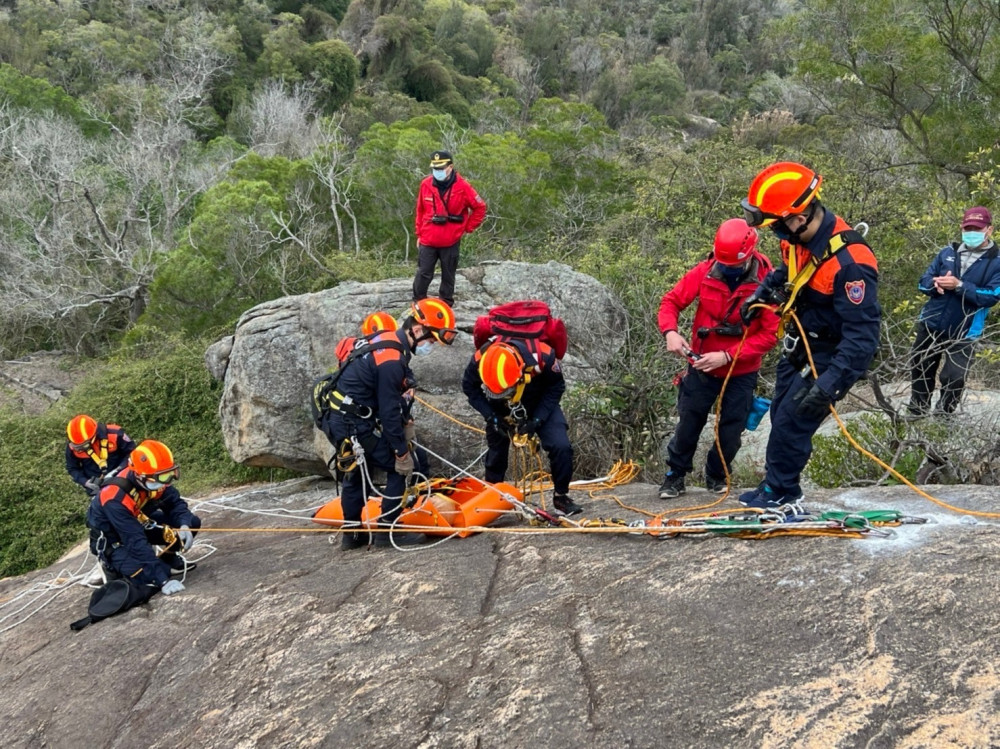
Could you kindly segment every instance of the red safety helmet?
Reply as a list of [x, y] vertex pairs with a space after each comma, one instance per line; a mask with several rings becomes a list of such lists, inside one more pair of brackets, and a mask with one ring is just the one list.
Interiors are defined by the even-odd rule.
[[714, 257], [720, 264], [733, 266], [742, 265], [753, 252], [758, 240], [758, 233], [753, 227], [749, 226], [744, 219], [734, 218], [723, 222], [717, 231], [714, 241]]
[[364, 320], [361, 327], [362, 335], [367, 336], [373, 335], [374, 333], [386, 331], [392, 332], [398, 330], [398, 324], [394, 317], [388, 313], [383, 311], [377, 311], [368, 315]]
[[90, 447], [93, 440], [96, 436], [98, 426], [96, 420], [89, 416], [84, 414], [80, 414], [72, 418], [66, 428], [67, 437], [71, 448], [77, 451], [83, 451]]
[[766, 168], [755, 177], [749, 189], [748, 197], [741, 202], [747, 224], [754, 227], [767, 226], [777, 220], [803, 212], [818, 195], [822, 181], [822, 177], [804, 165], [793, 162], [778, 162]]
[[411, 313], [413, 320], [427, 329], [428, 333], [441, 343], [448, 345], [453, 343], [457, 335], [455, 314], [451, 307], [443, 300], [429, 297], [413, 302]]
[[506, 342], [497, 341], [490, 344], [480, 357], [478, 368], [484, 391], [488, 397], [500, 399], [512, 397], [518, 388], [525, 380], [527, 370], [523, 357], [516, 347]]
[[157, 490], [179, 478], [179, 469], [169, 448], [161, 442], [153, 440], [144, 440], [129, 454], [128, 465], [135, 475], [136, 483], [148, 490]]

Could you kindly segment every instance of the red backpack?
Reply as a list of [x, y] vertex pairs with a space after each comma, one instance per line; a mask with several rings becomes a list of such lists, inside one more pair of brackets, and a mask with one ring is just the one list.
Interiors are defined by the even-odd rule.
[[566, 352], [568, 344], [566, 326], [560, 318], [553, 317], [547, 304], [537, 299], [511, 302], [491, 308], [487, 315], [478, 317], [473, 328], [474, 344], [478, 350], [493, 336], [527, 339], [535, 339], [545, 342], [553, 348], [557, 358], [562, 359]]

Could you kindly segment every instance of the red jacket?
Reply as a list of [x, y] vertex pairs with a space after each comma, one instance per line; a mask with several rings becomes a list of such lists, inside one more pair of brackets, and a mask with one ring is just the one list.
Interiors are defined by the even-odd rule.
[[[753, 320], [737, 359], [741, 336], [720, 335], [712, 331], [704, 339], [696, 334], [700, 328], [712, 328], [723, 325], [742, 326], [739, 311], [743, 301], [751, 295], [771, 269], [771, 263], [762, 255], [755, 253], [753, 263], [735, 291], [731, 291], [718, 272], [714, 258], [710, 258], [693, 267], [662, 299], [658, 317], [659, 330], [664, 334], [669, 330], [678, 330], [679, 313], [697, 299], [698, 303], [694, 316], [693, 326], [694, 332], [689, 342], [694, 353], [724, 351], [737, 360], [733, 369], [733, 375], [745, 374], [759, 370], [762, 358], [775, 344], [779, 318], [771, 309], [766, 309]], [[712, 376], [725, 377], [729, 369], [729, 364], [709, 372]]]
[[[445, 190], [444, 199], [430, 175], [421, 182], [418, 192], [416, 206], [415, 229], [418, 242], [425, 246], [438, 248], [449, 247], [457, 243], [465, 233], [471, 233], [485, 220], [487, 205], [470, 184], [454, 171], [454, 182]], [[431, 218], [436, 215], [446, 217], [450, 215], [463, 217], [461, 222], [447, 221], [442, 224], [433, 224]]]

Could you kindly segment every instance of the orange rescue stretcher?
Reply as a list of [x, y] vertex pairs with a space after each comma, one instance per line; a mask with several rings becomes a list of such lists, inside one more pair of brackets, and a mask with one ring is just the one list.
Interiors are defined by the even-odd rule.
[[[396, 525], [397, 530], [405, 530], [404, 526], [418, 526], [428, 536], [450, 536], [456, 533], [461, 539], [476, 533], [475, 528], [488, 525], [515, 508], [505, 496], [513, 496], [518, 503], [523, 500], [522, 491], [507, 483], [490, 484], [468, 477], [455, 480], [434, 479], [418, 488], [420, 492], [415, 503], [402, 512]], [[318, 509], [311, 519], [316, 523], [336, 527], [342, 526], [344, 522], [341, 498], [337, 497]], [[381, 512], [381, 500], [369, 497], [362, 511], [362, 522], [365, 527], [374, 527]]]

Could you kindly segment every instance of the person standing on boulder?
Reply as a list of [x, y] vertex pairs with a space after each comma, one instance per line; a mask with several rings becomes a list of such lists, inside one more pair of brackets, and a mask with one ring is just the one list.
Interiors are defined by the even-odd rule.
[[748, 326], [766, 305], [780, 305], [784, 331], [783, 356], [777, 367], [775, 391], [770, 410], [771, 430], [767, 445], [765, 480], [754, 490], [738, 497], [743, 506], [765, 509], [796, 503], [803, 498], [799, 479], [812, 451], [812, 437], [832, 408], [866, 372], [879, 345], [881, 312], [877, 297], [878, 283], [877, 260], [862, 235], [818, 200], [822, 177], [802, 164], [781, 161], [764, 169], [754, 179], [742, 204], [747, 224], [755, 227], [768, 226], [781, 243], [784, 263], [769, 275], [741, 307], [741, 317]]
[[573, 449], [569, 439], [567, 422], [559, 403], [566, 388], [559, 360], [552, 346], [539, 340], [530, 341], [505, 336], [503, 340], [493, 339], [474, 354], [463, 375], [462, 388], [471, 406], [482, 415], [486, 422], [487, 453], [484, 461], [486, 482], [495, 483], [503, 481], [508, 467], [511, 438], [526, 439], [536, 435], [549, 458], [554, 490], [553, 505], [557, 510], [569, 516], [581, 513], [584, 509], [567, 495], [573, 471]]
[[67, 441], [65, 452], [66, 469], [71, 478], [93, 497], [99, 493], [103, 481], [124, 466], [130, 454], [135, 448], [135, 443], [120, 425], [100, 423], [87, 414], [80, 414], [72, 418], [66, 427]]
[[[770, 308], [751, 322], [745, 338], [738, 309], [772, 269], [770, 261], [757, 251], [758, 232], [743, 219], [733, 218], [722, 223], [716, 233], [712, 255], [692, 268], [662, 299], [658, 322], [669, 352], [687, 359], [691, 364], [680, 382], [677, 399], [679, 421], [668, 447], [668, 469], [658, 493], [661, 499], [673, 498], [685, 493], [685, 475], [691, 471], [699, 438], [713, 404], [722, 392], [718, 431], [722, 457], [714, 445], [708, 452], [705, 469], [705, 486], [711, 492], [725, 492], [731, 464], [741, 445], [741, 437], [751, 407], [763, 355], [774, 348], [779, 319]], [[694, 334], [689, 341], [677, 332], [680, 312], [697, 301], [693, 322]]]
[[935, 410], [941, 413], [953, 413], [959, 404], [975, 350], [976, 342], [982, 335], [988, 310], [1000, 300], [1000, 263], [997, 246], [992, 239], [992, 219], [990, 211], [984, 207], [973, 207], [964, 212], [961, 224], [961, 243], [953, 242], [939, 252], [918, 283], [918, 291], [930, 297], [921, 310], [916, 328], [916, 337], [911, 352], [911, 396], [907, 408], [910, 415], [921, 416], [928, 412], [937, 373], [943, 357], [944, 363], [940, 373], [941, 391]]
[[426, 298], [437, 262], [441, 262], [441, 278], [438, 296], [450, 306], [454, 306], [454, 295], [461, 237], [474, 231], [482, 224], [487, 212], [487, 205], [468, 182], [455, 171], [451, 153], [440, 149], [432, 154], [430, 164], [432, 173], [421, 182], [417, 196], [415, 218], [415, 231], [418, 244], [417, 270], [413, 285], [413, 300], [417, 301]]
[[[370, 468], [385, 470], [387, 478], [380, 516], [380, 526], [387, 529], [398, 517], [407, 478], [415, 469], [409, 442], [413, 439], [412, 424], [403, 422], [408, 410], [404, 395], [413, 384], [407, 375], [411, 356], [430, 353], [436, 343], [450, 345], [457, 335], [454, 311], [444, 301], [436, 298], [426, 298], [413, 303], [410, 314], [397, 330], [377, 333], [342, 363], [333, 391], [313, 396], [321, 401], [319, 426], [337, 451], [338, 470], [344, 474], [341, 500], [346, 527], [360, 528], [366, 497], [365, 487], [370, 485]], [[369, 534], [359, 530], [343, 532], [342, 549], [367, 547]], [[373, 544], [377, 546], [392, 546], [388, 533], [378, 533]], [[420, 534], [407, 534], [396, 539], [396, 543], [421, 541]], [[358, 459], [357, 449], [363, 450], [363, 466]]]
[[[171, 451], [163, 443], [153, 440], [145, 440], [129, 454], [126, 468], [118, 475], [110, 479], [91, 502], [86, 519], [90, 534], [90, 549], [98, 558], [109, 577], [126, 578], [137, 586], [147, 586], [149, 596], [158, 591], [170, 596], [185, 589], [181, 581], [169, 579], [172, 572], [184, 572], [193, 568], [178, 553], [190, 549], [201, 523], [172, 484], [179, 477], [179, 470]], [[154, 546], [164, 546], [164, 551], [157, 556]]]

